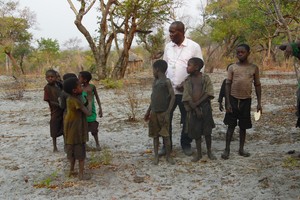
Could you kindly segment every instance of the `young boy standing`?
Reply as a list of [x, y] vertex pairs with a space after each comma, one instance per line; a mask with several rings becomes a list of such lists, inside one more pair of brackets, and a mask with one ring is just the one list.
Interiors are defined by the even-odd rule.
[[174, 91], [172, 87], [171, 81], [167, 78], [165, 74], [168, 67], [167, 61], [162, 60], [158, 60], [153, 63], [153, 74], [155, 79], [152, 87], [151, 102], [149, 107], [144, 117], [145, 121], [149, 121], [149, 137], [153, 137], [154, 153], [154, 163], [156, 166], [159, 162], [158, 148], [159, 144], [159, 136], [163, 137], [163, 142], [166, 149], [166, 160], [171, 164], [176, 164], [171, 157], [170, 152], [171, 154], [171, 144], [169, 135], [170, 117], [170, 112], [174, 103], [175, 99]]
[[235, 127], [238, 125], [240, 129], [239, 135], [240, 139], [239, 150], [239, 155], [246, 157], [250, 157], [250, 154], [244, 150], [244, 146], [246, 137], [246, 129], [252, 128], [251, 117], [250, 113], [251, 109], [251, 102], [252, 84], [254, 84], [256, 94], [257, 98], [257, 112], [262, 111], [261, 102], [261, 86], [259, 74], [259, 68], [253, 64], [248, 61], [248, 57], [250, 54], [250, 47], [246, 44], [241, 44], [237, 47], [236, 54], [238, 59], [237, 63], [230, 66], [228, 70], [228, 76], [226, 82], [226, 93], [225, 97], [226, 99], [225, 104], [226, 112], [224, 122], [228, 127], [226, 134], [226, 146], [224, 151], [221, 157], [228, 160], [230, 152], [230, 144]]
[[61, 93], [61, 89], [58, 84], [57, 81], [57, 73], [55, 70], [51, 69], [46, 71], [45, 77], [48, 83], [47, 84], [44, 88], [44, 101], [48, 102], [51, 114], [50, 125], [50, 134], [52, 138], [53, 142], [53, 152], [57, 152], [58, 151], [56, 138], [62, 135], [63, 135], [63, 110], [60, 108], [58, 98], [59, 98]]
[[204, 61], [200, 58], [194, 57], [188, 60], [187, 72], [189, 75], [184, 83], [184, 88], [182, 101], [184, 105], [187, 112], [186, 129], [185, 131], [188, 133], [189, 138], [196, 140], [197, 155], [192, 159], [192, 162], [197, 162], [202, 158], [201, 145], [201, 137], [204, 136], [205, 138], [207, 148], [207, 152], [208, 158], [212, 160], [216, 159], [211, 150], [211, 138], [212, 130], [215, 126], [215, 124], [212, 115], [212, 111], [211, 104], [210, 100], [214, 98], [213, 93], [214, 93], [213, 86], [210, 79], [208, 75], [200, 72], [200, 71], [204, 65]]
[[64, 118], [64, 127], [65, 139], [66, 145], [67, 157], [70, 163], [70, 169], [69, 176], [75, 175], [76, 173], [74, 170], [75, 165], [75, 161], [78, 160], [79, 162], [79, 176], [78, 176], [80, 180], [86, 180], [91, 178], [84, 174], [84, 163], [86, 156], [86, 149], [85, 145], [87, 138], [88, 125], [86, 119], [87, 116], [91, 115], [92, 106], [90, 102], [91, 102], [91, 97], [88, 97], [87, 102], [87, 106], [86, 108], [81, 99], [82, 88], [77, 78], [69, 78], [64, 81], [63, 86], [65, 92], [69, 94], [66, 104], [67, 104], [67, 112]]
[[88, 132], [91, 132], [95, 140], [97, 150], [101, 150], [98, 137], [98, 128], [99, 124], [96, 120], [97, 116], [95, 104], [95, 97], [99, 108], [99, 110], [98, 114], [100, 118], [102, 117], [103, 113], [102, 114], [102, 109], [100, 99], [97, 92], [96, 87], [92, 84], [89, 83], [92, 78], [92, 76], [90, 72], [85, 71], [81, 71], [79, 74], [79, 80], [82, 85], [83, 89], [82, 96], [83, 98], [87, 98], [91, 97], [92, 101], [92, 115], [91, 115], [87, 117], [88, 127]]

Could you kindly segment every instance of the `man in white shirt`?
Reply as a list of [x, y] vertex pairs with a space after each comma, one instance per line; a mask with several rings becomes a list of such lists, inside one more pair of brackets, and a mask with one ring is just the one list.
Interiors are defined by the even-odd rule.
[[[182, 96], [183, 88], [182, 84], [188, 75], [186, 69], [188, 60], [193, 57], [198, 57], [203, 59], [202, 52], [199, 44], [185, 37], [185, 27], [183, 23], [179, 21], [175, 21], [170, 25], [169, 29], [169, 33], [171, 41], [165, 47], [163, 59], [168, 63], [167, 77], [171, 80], [172, 84], [175, 94], [175, 102], [170, 115], [170, 133], [171, 147], [172, 145], [172, 123], [173, 113], [177, 106], [179, 107], [181, 115], [181, 124], [183, 125], [181, 133], [181, 146], [185, 154], [189, 156], [192, 155], [191, 145], [192, 139], [191, 140], [185, 132], [184, 134], [185, 126], [186, 112], [183, 105], [182, 100]], [[166, 154], [164, 146], [160, 152], [160, 155]], [[201, 71], [204, 72], [204, 66]]]

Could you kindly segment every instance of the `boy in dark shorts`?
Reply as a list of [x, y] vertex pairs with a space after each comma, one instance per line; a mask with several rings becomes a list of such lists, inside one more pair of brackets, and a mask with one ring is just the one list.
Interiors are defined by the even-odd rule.
[[149, 121], [149, 137], [153, 137], [154, 153], [154, 163], [156, 166], [159, 162], [158, 148], [159, 144], [159, 136], [163, 137], [163, 142], [166, 149], [166, 158], [167, 162], [171, 164], [176, 164], [171, 157], [171, 144], [169, 134], [170, 116], [170, 112], [174, 103], [175, 99], [174, 91], [172, 87], [171, 81], [166, 77], [165, 73], [168, 67], [167, 61], [162, 60], [158, 60], [153, 63], [153, 74], [155, 79], [152, 87], [151, 102], [149, 107], [144, 117], [145, 121]]
[[96, 87], [92, 84], [90, 84], [90, 80], [92, 79], [92, 76], [90, 72], [85, 71], [81, 71], [79, 74], [79, 80], [83, 88], [83, 90], [82, 95], [83, 99], [90, 97], [92, 98], [92, 115], [91, 115], [87, 117], [88, 127], [88, 132], [91, 132], [95, 140], [97, 150], [101, 150], [98, 137], [98, 128], [99, 124], [96, 120], [97, 116], [95, 104], [95, 97], [99, 108], [98, 114], [100, 118], [103, 116], [101, 104], [100, 99], [97, 92]]
[[203, 68], [204, 64], [203, 60], [201, 58], [193, 57], [188, 62], [187, 72], [189, 75], [184, 83], [184, 88], [182, 101], [187, 112], [186, 127], [185, 131], [191, 139], [195, 139], [196, 142], [197, 154], [192, 160], [192, 162], [197, 162], [202, 158], [201, 145], [201, 137], [204, 136], [206, 142], [208, 159], [215, 160], [216, 158], [211, 151], [211, 138], [212, 130], [215, 126], [215, 124], [212, 115], [212, 111], [211, 104], [210, 100], [214, 98], [213, 93], [214, 93], [213, 86], [209, 77], [207, 74], [203, 74], [203, 73], [199, 71]]
[[70, 169], [69, 176], [75, 175], [76, 173], [74, 170], [75, 165], [75, 161], [78, 160], [79, 162], [79, 174], [78, 176], [80, 180], [86, 180], [91, 178], [88, 175], [84, 174], [84, 163], [86, 156], [86, 150], [85, 145], [87, 138], [88, 125], [86, 119], [87, 116], [91, 115], [92, 106], [90, 102], [92, 101], [90, 96], [87, 100], [87, 108], [83, 103], [81, 99], [82, 88], [78, 79], [76, 78], [69, 78], [64, 81], [63, 86], [65, 92], [69, 94], [69, 96], [66, 103], [67, 107], [67, 112], [64, 118], [64, 128], [66, 147], [67, 153], [67, 157], [70, 163]]
[[53, 152], [57, 152], [58, 151], [57, 146], [57, 137], [63, 135], [63, 111], [60, 107], [59, 105], [58, 98], [60, 97], [61, 91], [61, 87], [58, 85], [57, 80], [57, 73], [55, 70], [51, 69], [45, 73], [45, 77], [48, 83], [47, 84], [44, 88], [44, 101], [48, 102], [51, 114], [50, 125], [50, 134], [52, 138], [53, 144]]
[[249, 63], [248, 58], [250, 54], [250, 47], [246, 44], [242, 44], [237, 47], [236, 54], [239, 61], [235, 64], [231, 65], [228, 70], [228, 76], [226, 82], [225, 96], [226, 100], [225, 104], [226, 112], [224, 120], [225, 125], [229, 125], [226, 134], [226, 146], [224, 151], [221, 156], [224, 159], [228, 159], [230, 152], [230, 144], [235, 127], [238, 125], [240, 129], [239, 136], [240, 141], [239, 148], [239, 155], [246, 157], [250, 157], [250, 153], [244, 151], [244, 147], [246, 136], [246, 129], [252, 128], [251, 117], [250, 113], [251, 109], [251, 102], [252, 84], [254, 84], [256, 94], [257, 98], [257, 113], [258, 111], [262, 112], [261, 101], [261, 86], [259, 74], [259, 69], [255, 64]]

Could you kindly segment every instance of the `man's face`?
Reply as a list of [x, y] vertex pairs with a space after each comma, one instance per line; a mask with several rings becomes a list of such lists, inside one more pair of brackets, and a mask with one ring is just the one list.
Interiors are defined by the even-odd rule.
[[172, 24], [169, 28], [169, 33], [171, 41], [178, 45], [181, 45], [179, 44], [183, 41], [184, 35], [182, 32], [178, 30], [177, 26], [174, 24]]

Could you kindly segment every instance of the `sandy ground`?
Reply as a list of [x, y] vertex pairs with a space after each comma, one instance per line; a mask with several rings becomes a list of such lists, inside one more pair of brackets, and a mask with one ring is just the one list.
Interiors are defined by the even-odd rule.
[[[174, 131], [173, 135], [174, 150], [172, 155], [176, 161], [176, 165], [169, 165], [162, 156], [158, 166], [152, 165], [152, 141], [147, 134], [147, 124], [141, 120], [148, 106], [151, 89], [151, 73], [140, 74], [135, 86], [120, 90], [107, 90], [98, 85], [98, 89], [103, 107], [104, 117], [100, 119], [100, 141], [103, 151], [91, 151], [87, 152], [86, 171], [92, 175], [92, 179], [87, 181], [79, 181], [75, 178], [67, 178], [68, 164], [63, 148], [63, 138], [58, 138], [59, 153], [52, 153], [52, 143], [49, 133], [49, 107], [43, 100], [43, 88], [45, 81], [41, 78], [36, 89], [25, 90], [23, 100], [10, 100], [4, 97], [9, 93], [3, 89], [0, 94], [0, 131], [1, 150], [0, 159], [0, 199], [140, 199], [286, 199], [300, 199], [300, 162], [295, 155], [300, 149], [300, 136], [299, 129], [295, 128], [295, 100], [296, 82], [293, 73], [283, 73], [269, 72], [262, 75], [263, 103], [263, 114], [261, 120], [253, 123], [253, 128], [248, 133], [245, 148], [252, 154], [249, 158], [240, 157], [237, 153], [239, 143], [237, 129], [231, 147], [230, 160], [222, 160], [220, 156], [225, 146], [224, 138], [226, 129], [222, 122], [224, 114], [218, 110], [217, 98], [213, 99], [213, 111], [216, 127], [213, 131], [213, 151], [218, 159], [210, 162], [205, 153], [201, 161], [194, 163], [190, 161], [192, 157], [185, 156], [181, 150], [179, 143], [180, 134], [179, 113], [176, 109], [173, 123]], [[209, 75], [213, 81], [216, 97], [225, 74], [219, 70]], [[133, 117], [130, 113], [129, 99], [134, 99], [137, 122], [128, 122], [128, 118]], [[89, 146], [94, 147], [95, 143], [90, 135]], [[252, 104], [253, 111], [256, 105], [255, 99]], [[296, 150], [294, 154], [286, 154], [292, 150]], [[202, 151], [206, 151], [204, 142]], [[194, 142], [191, 147], [195, 150]], [[135, 94], [130, 97], [129, 93]]]

